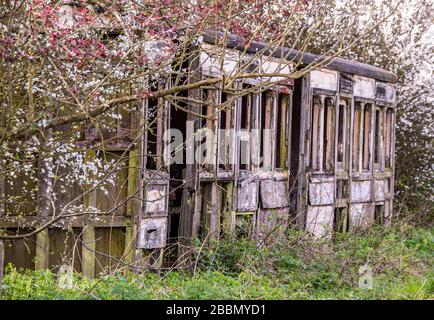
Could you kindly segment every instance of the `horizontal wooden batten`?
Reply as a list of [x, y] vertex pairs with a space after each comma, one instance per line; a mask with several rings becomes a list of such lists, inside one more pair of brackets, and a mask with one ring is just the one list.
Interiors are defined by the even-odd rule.
[[[90, 217], [80, 216], [82, 217], [64, 218], [48, 226], [52, 228], [77, 227], [81, 227], [85, 225], [89, 225], [95, 227], [125, 227], [130, 225], [131, 221], [130, 217], [120, 216], [94, 216]], [[34, 228], [50, 221], [51, 217], [35, 216], [13, 216], [9, 217], [0, 217], [0, 226], [3, 228]]]

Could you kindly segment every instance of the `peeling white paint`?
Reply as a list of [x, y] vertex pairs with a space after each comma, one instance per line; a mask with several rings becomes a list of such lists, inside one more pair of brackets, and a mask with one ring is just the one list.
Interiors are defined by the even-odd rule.
[[317, 237], [330, 237], [332, 233], [333, 229], [334, 213], [334, 206], [309, 206], [306, 218], [306, 230], [312, 234]]
[[324, 89], [328, 90], [337, 91], [338, 72], [326, 69], [322, 69], [320, 70], [313, 70], [310, 74], [311, 87], [314, 88]]

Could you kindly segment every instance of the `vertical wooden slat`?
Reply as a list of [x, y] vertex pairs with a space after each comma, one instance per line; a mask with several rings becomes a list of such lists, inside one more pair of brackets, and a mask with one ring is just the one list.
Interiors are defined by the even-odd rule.
[[313, 114], [312, 119], [312, 125], [311, 123], [312, 129], [311, 154], [312, 164], [311, 162], [312, 169], [317, 170], [319, 169], [318, 155], [319, 139], [319, 117], [320, 101], [318, 101], [314, 96], [313, 101], [314, 101], [312, 109]]
[[359, 122], [360, 122], [359, 134], [358, 153], [358, 158], [357, 156], [358, 162], [358, 171], [361, 172], [363, 167], [363, 149], [364, 129], [364, 112], [365, 104], [363, 103], [361, 103], [360, 113], [359, 117], [360, 116]]
[[210, 216], [209, 225], [210, 239], [218, 239], [219, 233], [220, 224], [219, 213], [219, 205], [218, 207], [219, 199], [219, 187], [216, 182], [211, 183], [210, 198], [209, 197], [210, 204]]
[[1, 298], [3, 288], [2, 283], [3, 285], [3, 281], [4, 263], [5, 263], [4, 260], [5, 253], [4, 246], [4, 241], [2, 240], [0, 240], [0, 300]]
[[4, 177], [0, 171], [0, 217], [4, 216], [5, 214], [5, 181]]
[[[49, 171], [48, 166], [47, 159], [38, 159], [38, 191], [37, 198], [38, 216], [42, 216], [46, 217], [51, 214], [51, 205], [49, 200], [51, 191], [50, 185], [50, 179], [48, 176]], [[49, 233], [47, 228], [36, 235], [36, 252], [35, 269], [44, 269], [48, 268], [49, 264]]]
[[231, 234], [231, 230], [233, 230], [232, 222], [233, 204], [233, 199], [234, 183], [230, 182], [226, 184], [225, 192], [225, 196], [223, 208], [222, 212], [223, 216], [223, 224], [222, 228], [225, 235], [229, 235]]
[[286, 131], [287, 125], [287, 105], [289, 100], [289, 96], [285, 94], [282, 98], [280, 107], [279, 105], [278, 108], [282, 109], [280, 111], [281, 118], [280, 116], [280, 145], [276, 147], [280, 148], [280, 153], [279, 166], [280, 168], [284, 168], [286, 167], [287, 157], [287, 143], [288, 143]]
[[[90, 225], [86, 225], [83, 227], [82, 242], [83, 242], [82, 249], [82, 270], [84, 275], [89, 278], [93, 279], [95, 275], [95, 237], [94, 228]], [[84, 209], [90, 211], [90, 208], [96, 208], [96, 192], [97, 191], [93, 190], [84, 196]], [[92, 161], [96, 156], [95, 151], [91, 150], [86, 153], [85, 158], [85, 162]], [[87, 191], [89, 187], [88, 186], [84, 188]]]
[[319, 115], [319, 121], [318, 128], [319, 126], [318, 135], [318, 152], [317, 157], [318, 167], [319, 171], [324, 171], [325, 169], [323, 158], [324, 158], [325, 147], [324, 144], [324, 136], [326, 133], [325, 123], [324, 119], [325, 115], [325, 107], [326, 109], [325, 100], [325, 96], [321, 95], [320, 97], [321, 101]]
[[95, 232], [94, 227], [87, 225], [83, 229], [82, 237], [83, 241], [82, 252], [82, 271], [84, 275], [90, 279], [93, 279], [95, 276]]
[[163, 137], [164, 123], [163, 125], [164, 117], [164, 110], [165, 106], [164, 99], [159, 97], [158, 101], [157, 120], [156, 147], [156, 166], [157, 170], [160, 168], [163, 163]]
[[132, 150], [129, 152], [128, 171], [128, 181], [127, 194], [128, 198], [127, 207], [127, 216], [130, 218], [129, 225], [127, 225], [125, 235], [125, 260], [131, 264], [133, 260], [133, 253], [135, 246], [134, 228], [135, 208], [135, 200], [137, 197], [138, 178], [139, 174], [138, 161], [138, 155], [137, 150]]
[[265, 124], [264, 128], [261, 128], [262, 132], [263, 141], [262, 146], [263, 144], [263, 168], [266, 170], [271, 170], [272, 158], [272, 140], [273, 136], [272, 129], [272, 110], [274, 106], [273, 102], [274, 100], [271, 92], [265, 92], [266, 96], [265, 115], [260, 115], [265, 118]]
[[46, 229], [37, 234], [36, 237], [36, 252], [35, 269], [44, 269], [48, 268], [49, 258], [48, 254], [49, 250], [49, 237], [48, 230]]

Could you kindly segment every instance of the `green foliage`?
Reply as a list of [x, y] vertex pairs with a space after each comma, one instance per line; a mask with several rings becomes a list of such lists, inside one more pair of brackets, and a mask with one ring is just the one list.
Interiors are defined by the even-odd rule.
[[[285, 238], [270, 246], [260, 246], [251, 241], [243, 240], [222, 240], [202, 249], [194, 274], [181, 270], [158, 274], [150, 272], [139, 275], [132, 273], [121, 273], [102, 276], [91, 281], [78, 274], [74, 274], [74, 287], [70, 289], [58, 288], [57, 275], [47, 271], [18, 271], [9, 265], [5, 273], [3, 299], [430, 299], [434, 298], [434, 272], [433, 268], [434, 236], [434, 229], [416, 229], [400, 226], [388, 228], [377, 227], [365, 234], [339, 234], [334, 241], [320, 241], [312, 239], [303, 232], [290, 231]], [[358, 288], [359, 267], [366, 264], [372, 268], [374, 288], [371, 290]]]

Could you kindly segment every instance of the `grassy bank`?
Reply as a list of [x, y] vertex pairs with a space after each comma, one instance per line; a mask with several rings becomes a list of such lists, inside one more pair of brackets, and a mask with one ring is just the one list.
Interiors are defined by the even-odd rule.
[[[35, 271], [20, 272], [9, 266], [4, 278], [3, 299], [295, 299], [434, 299], [434, 271], [433, 267], [434, 239], [434, 229], [414, 229], [410, 227], [396, 226], [388, 229], [380, 227], [375, 228], [368, 233], [357, 235], [340, 235], [332, 242], [317, 242], [298, 232], [292, 232], [269, 248], [259, 247], [245, 240], [231, 241], [223, 241], [201, 252], [195, 275], [178, 270], [158, 275], [151, 272], [141, 275], [123, 273], [101, 276], [93, 281], [74, 274], [74, 289], [61, 289], [57, 284], [56, 275], [48, 271]], [[373, 289], [359, 289], [359, 267], [366, 264], [372, 268], [373, 278]]]

